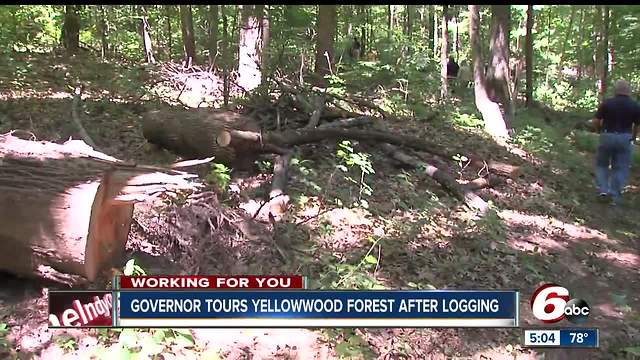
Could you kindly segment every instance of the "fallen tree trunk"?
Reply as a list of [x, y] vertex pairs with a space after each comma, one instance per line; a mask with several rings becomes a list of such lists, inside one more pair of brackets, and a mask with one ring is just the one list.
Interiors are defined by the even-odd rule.
[[463, 187], [454, 180], [450, 175], [434, 166], [418, 160], [403, 152], [393, 145], [387, 144], [383, 144], [382, 147], [388, 155], [404, 164], [411, 166], [424, 168], [427, 175], [431, 177], [457, 198], [462, 201], [468, 206], [483, 215], [488, 211], [489, 207], [488, 203], [468, 189]]
[[71, 140], [62, 145], [53, 143], [22, 140], [9, 134], [0, 135], [0, 269], [24, 276], [44, 278], [68, 284], [95, 280], [100, 272], [114, 263], [124, 250], [131, 223], [134, 203], [170, 191], [193, 189], [198, 186], [187, 179], [197, 176], [178, 171], [129, 164], [94, 150], [81, 140]]

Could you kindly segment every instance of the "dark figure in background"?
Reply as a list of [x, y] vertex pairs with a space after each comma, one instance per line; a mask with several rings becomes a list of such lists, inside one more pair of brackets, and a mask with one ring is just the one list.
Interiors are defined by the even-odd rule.
[[457, 64], [453, 57], [450, 57], [447, 64], [447, 78], [457, 78], [460, 68], [459, 64]]
[[619, 79], [615, 84], [615, 96], [604, 101], [598, 108], [593, 119], [593, 123], [600, 133], [595, 166], [596, 183], [601, 197], [611, 196], [611, 204], [615, 206], [619, 203], [620, 197], [630, 171], [632, 146], [636, 139], [640, 120], [640, 105], [631, 99], [631, 88], [628, 82]]
[[361, 46], [361, 45], [357, 38], [354, 37], [354, 41], [350, 49], [350, 55], [352, 59], [357, 60], [360, 58], [362, 49]]

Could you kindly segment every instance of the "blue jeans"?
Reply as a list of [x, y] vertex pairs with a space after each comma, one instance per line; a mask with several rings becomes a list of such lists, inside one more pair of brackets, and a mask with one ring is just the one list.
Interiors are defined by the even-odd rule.
[[630, 133], [601, 133], [596, 158], [596, 167], [595, 171], [598, 190], [602, 193], [609, 193], [615, 200], [619, 197], [626, 183], [629, 174], [631, 162], [631, 150], [632, 146], [631, 141], [632, 137]]

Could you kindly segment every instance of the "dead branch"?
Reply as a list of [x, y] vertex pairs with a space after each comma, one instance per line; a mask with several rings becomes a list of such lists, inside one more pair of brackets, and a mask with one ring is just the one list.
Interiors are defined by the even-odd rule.
[[74, 96], [72, 102], [72, 118], [77, 128], [82, 139], [88, 144], [97, 150], [97, 146], [83, 126], [78, 113], [78, 107], [80, 106], [81, 98], [81, 92], [82, 90], [80, 86], [77, 86], [74, 91]]
[[483, 215], [488, 211], [489, 205], [481, 198], [471, 191], [460, 186], [454, 179], [454, 178], [442, 170], [425, 162], [422, 162], [403, 152], [393, 145], [387, 144], [382, 144], [382, 148], [389, 155], [395, 159], [407, 165], [419, 168], [424, 168], [427, 175], [431, 177], [453, 195], [464, 202], [468, 206]]

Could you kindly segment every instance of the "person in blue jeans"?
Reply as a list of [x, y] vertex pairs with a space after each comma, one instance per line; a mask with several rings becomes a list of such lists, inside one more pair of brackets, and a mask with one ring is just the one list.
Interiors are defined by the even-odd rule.
[[637, 136], [638, 128], [640, 124], [640, 105], [631, 99], [631, 87], [629, 83], [623, 80], [618, 80], [614, 85], [615, 96], [602, 102], [596, 111], [593, 122], [599, 132], [599, 145], [597, 150], [595, 167], [596, 183], [601, 197], [611, 196], [612, 205], [618, 204], [630, 170], [631, 160], [631, 150]]

